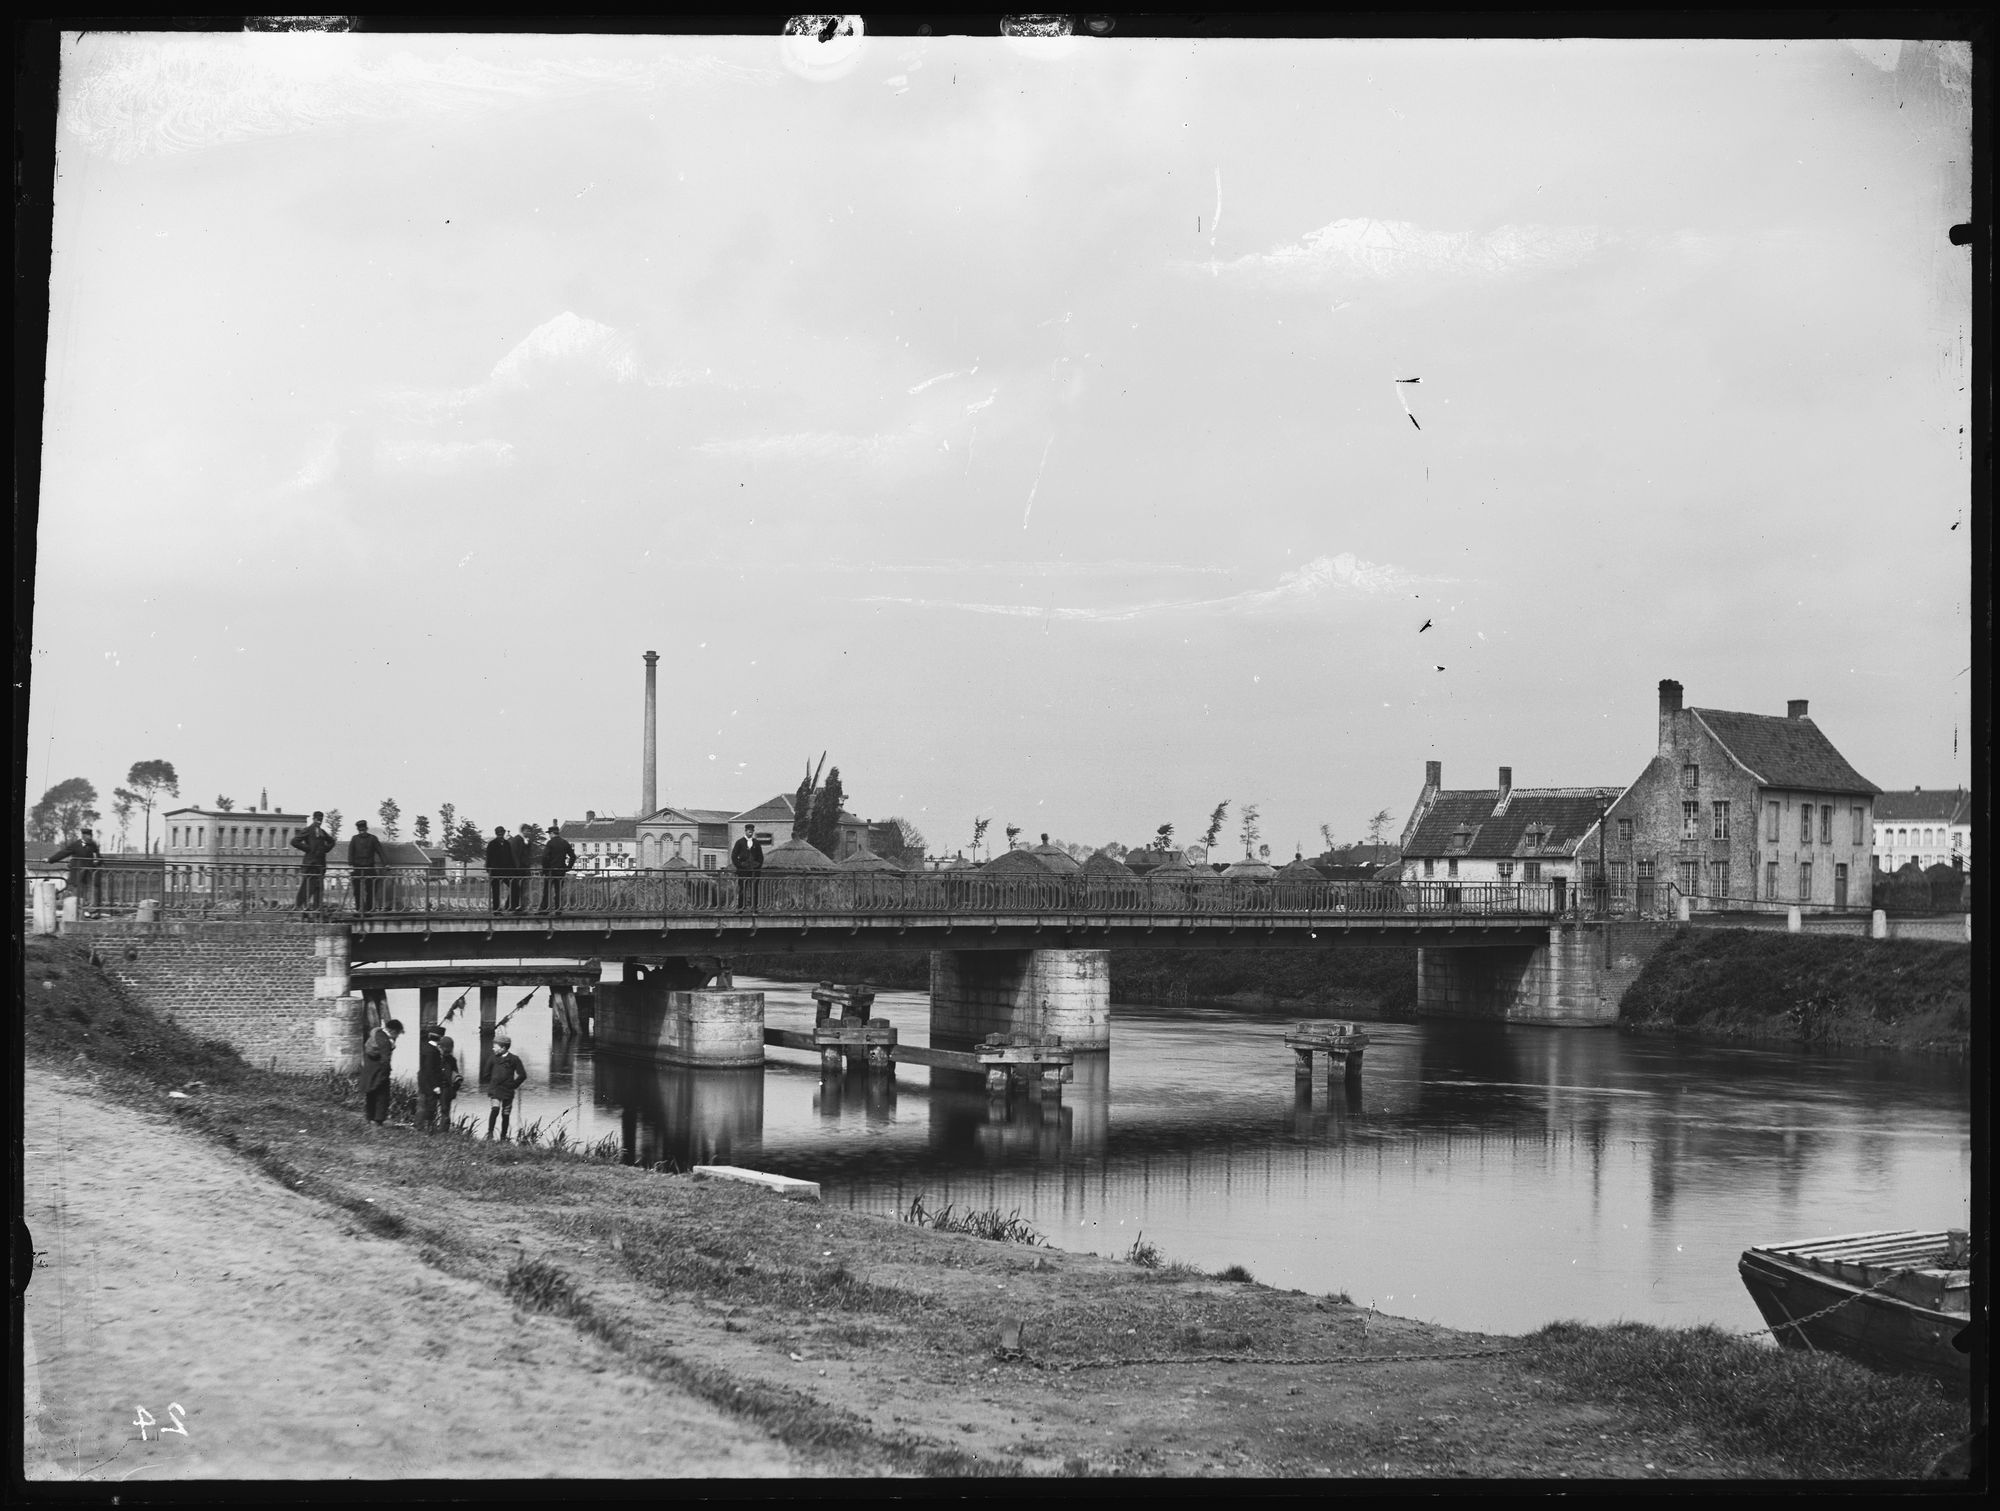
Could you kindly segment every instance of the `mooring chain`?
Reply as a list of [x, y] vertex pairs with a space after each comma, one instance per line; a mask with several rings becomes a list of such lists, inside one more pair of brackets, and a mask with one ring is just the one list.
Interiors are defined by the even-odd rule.
[[1757, 1337], [1767, 1332], [1775, 1335], [1785, 1329], [1801, 1328], [1803, 1324], [1817, 1320], [1865, 1296], [1882, 1289], [1901, 1277], [1899, 1273], [1892, 1273], [1877, 1282], [1803, 1317], [1790, 1318], [1784, 1322], [1741, 1332], [1736, 1335], [1744, 1337]]
[[1107, 1357], [1074, 1361], [1053, 1361], [1030, 1358], [1018, 1351], [996, 1353], [1004, 1362], [1021, 1363], [1040, 1369], [1061, 1372], [1143, 1365], [1233, 1364], [1238, 1365], [1338, 1365], [1397, 1362], [1412, 1363], [1509, 1356], [1519, 1350], [1511, 1348], [1485, 1348], [1435, 1353], [1411, 1354], [1356, 1354], [1310, 1356], [1214, 1354], [1165, 1356]]

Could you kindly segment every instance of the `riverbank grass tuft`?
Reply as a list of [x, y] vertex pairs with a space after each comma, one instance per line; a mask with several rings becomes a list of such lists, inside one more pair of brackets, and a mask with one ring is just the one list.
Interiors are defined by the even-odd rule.
[[1558, 1322], [1524, 1339], [1521, 1360], [1570, 1393], [1639, 1409], [1669, 1426], [1689, 1429], [1714, 1448], [1771, 1461], [1786, 1472], [1808, 1478], [1917, 1477], [1964, 1432], [1964, 1409], [1938, 1388], [1878, 1374], [1834, 1355], [1770, 1348], [1710, 1327], [1666, 1329], [1631, 1322], [1597, 1327]]

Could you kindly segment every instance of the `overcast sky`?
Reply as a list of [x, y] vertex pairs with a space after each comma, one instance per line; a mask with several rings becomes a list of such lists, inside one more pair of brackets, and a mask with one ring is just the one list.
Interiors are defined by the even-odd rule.
[[106, 796], [135, 759], [173, 760], [184, 795], [369, 814], [389, 795], [411, 816], [449, 801], [484, 826], [638, 808], [643, 650], [661, 652], [660, 801], [732, 809], [790, 789], [824, 749], [863, 816], [908, 815], [942, 851], [966, 847], [976, 815], [1088, 844], [1200, 833], [1215, 802], [1258, 803], [1274, 857], [1358, 836], [1378, 808], [1405, 817], [1432, 758], [1450, 786], [1623, 784], [1652, 754], [1657, 680], [1679, 678], [1690, 704], [1777, 713], [1798, 697], [1858, 770], [1885, 788], [1969, 780], [1968, 255], [1946, 233], [1969, 215], [1969, 51], [1933, 43], [1027, 41], [880, 37], [789, 54], [779, 39], [92, 35], [64, 45], [27, 791], [83, 774]]

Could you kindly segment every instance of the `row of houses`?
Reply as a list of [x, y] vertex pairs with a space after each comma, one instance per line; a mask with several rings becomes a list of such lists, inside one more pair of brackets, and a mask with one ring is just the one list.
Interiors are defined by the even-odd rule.
[[1806, 700], [1792, 700], [1783, 716], [1684, 706], [1682, 685], [1670, 679], [1659, 682], [1657, 750], [1637, 777], [1624, 787], [1516, 788], [1511, 768], [1502, 767], [1492, 789], [1444, 789], [1440, 762], [1427, 762], [1425, 783], [1403, 831], [1398, 875], [1407, 880], [1604, 883], [1621, 894], [1672, 884], [1699, 909], [1772, 903], [1866, 909], [1877, 863], [1892, 870], [1909, 860], [1971, 866], [1971, 794], [1886, 793], [1857, 772], [1810, 717]]

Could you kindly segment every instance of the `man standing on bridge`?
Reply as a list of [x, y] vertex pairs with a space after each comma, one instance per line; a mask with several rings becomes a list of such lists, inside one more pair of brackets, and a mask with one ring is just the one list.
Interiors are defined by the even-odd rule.
[[66, 861], [70, 862], [66, 886], [69, 894], [76, 898], [79, 915], [83, 914], [98, 903], [98, 867], [101, 850], [91, 829], [85, 827], [78, 838], [54, 852], [49, 857], [49, 862]]
[[752, 825], [746, 825], [744, 835], [737, 840], [731, 851], [731, 865], [737, 876], [738, 910], [752, 910], [756, 904], [759, 879], [763, 864], [764, 851]]
[[497, 913], [503, 910], [503, 892], [511, 879], [515, 858], [514, 846], [507, 838], [504, 826], [495, 826], [494, 836], [486, 845], [485, 860], [489, 883], [490, 912]]
[[322, 905], [326, 857], [336, 842], [323, 826], [324, 812], [314, 811], [311, 823], [290, 841], [291, 847], [302, 852], [301, 880], [294, 906], [298, 909], [319, 909]]
[[380, 882], [383, 865], [383, 847], [381, 841], [370, 832], [366, 820], [357, 820], [355, 836], [349, 841], [349, 862], [357, 911], [365, 914], [380, 905]]
[[563, 905], [563, 891], [566, 874], [573, 868], [576, 856], [573, 848], [561, 833], [559, 822], [552, 821], [547, 842], [540, 857], [543, 877], [540, 911], [561, 913]]

